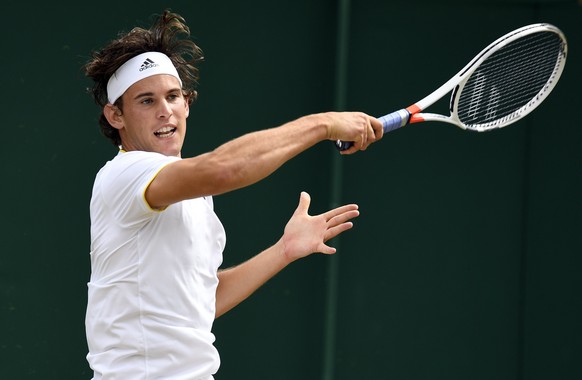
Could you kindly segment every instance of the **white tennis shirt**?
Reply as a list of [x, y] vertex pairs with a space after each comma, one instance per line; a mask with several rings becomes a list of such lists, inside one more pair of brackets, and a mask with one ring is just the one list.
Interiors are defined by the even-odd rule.
[[179, 159], [149, 152], [121, 152], [100, 170], [96, 177], [90, 206], [91, 224], [91, 277], [88, 286], [88, 305], [86, 315], [86, 329], [89, 352], [86, 358], [94, 372], [94, 379], [141, 379], [211, 379], [221, 363], [213, 343], [215, 338], [211, 331], [215, 315], [215, 297], [218, 281], [217, 274], [226, 240], [224, 229], [214, 211], [211, 197], [189, 200], [174, 204], [162, 211], [153, 211], [147, 203], [144, 194], [147, 187], [164, 166]]

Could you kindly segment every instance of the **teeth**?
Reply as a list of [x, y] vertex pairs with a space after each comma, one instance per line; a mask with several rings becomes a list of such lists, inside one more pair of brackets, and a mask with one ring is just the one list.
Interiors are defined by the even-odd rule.
[[153, 133], [157, 136], [165, 135], [170, 134], [174, 132], [176, 128], [170, 127], [164, 127], [159, 130]]

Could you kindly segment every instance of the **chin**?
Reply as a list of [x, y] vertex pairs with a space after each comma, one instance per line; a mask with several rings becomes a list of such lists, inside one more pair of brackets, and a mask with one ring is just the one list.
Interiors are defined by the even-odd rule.
[[169, 157], [174, 156], [179, 157], [181, 156], [181, 152], [180, 151], [172, 150], [162, 150], [157, 152], [159, 152], [159, 153]]
[[156, 150], [159, 153], [168, 156], [176, 156], [180, 157], [181, 151], [181, 144], [160, 144], [162, 145], [157, 145]]
[[181, 149], [177, 147], [175, 148], [162, 149], [162, 154], [166, 155], [167, 156], [173, 156], [180, 157], [181, 155]]

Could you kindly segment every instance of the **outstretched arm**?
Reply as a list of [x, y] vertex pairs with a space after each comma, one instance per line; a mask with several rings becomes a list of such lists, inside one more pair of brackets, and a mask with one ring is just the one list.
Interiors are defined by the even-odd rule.
[[316, 216], [310, 216], [308, 212], [310, 201], [310, 195], [302, 191], [298, 206], [285, 228], [283, 235], [277, 243], [249, 260], [237, 266], [224, 270], [218, 271], [219, 283], [216, 296], [216, 318], [236, 306], [284, 268], [294, 261], [314, 253], [332, 254], [336, 252], [335, 248], [329, 246], [325, 243], [334, 237], [351, 228], [353, 224], [350, 220], [359, 215], [358, 206], [354, 204], [339, 207]]
[[278, 127], [247, 134], [224, 144], [211, 152], [175, 162], [165, 167], [151, 183], [145, 194], [148, 202], [153, 208], [161, 208], [186, 199], [191, 199], [203, 196], [220, 194], [241, 188], [257, 182], [271, 174], [289, 160], [322, 140], [342, 140], [355, 142], [352, 147], [340, 154], [351, 154], [365, 149], [374, 142], [382, 138], [382, 125], [379, 120], [360, 112], [329, 112], [320, 114], [305, 116]]

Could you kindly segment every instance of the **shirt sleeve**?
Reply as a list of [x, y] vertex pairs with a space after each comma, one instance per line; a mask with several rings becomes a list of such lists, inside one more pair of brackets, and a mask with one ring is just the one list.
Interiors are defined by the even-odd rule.
[[150, 152], [122, 152], [111, 163], [108, 174], [103, 180], [102, 188], [104, 200], [117, 220], [124, 224], [141, 223], [161, 210], [153, 210], [145, 199], [145, 192], [150, 184], [165, 166], [180, 159], [176, 157], [170, 157]]

